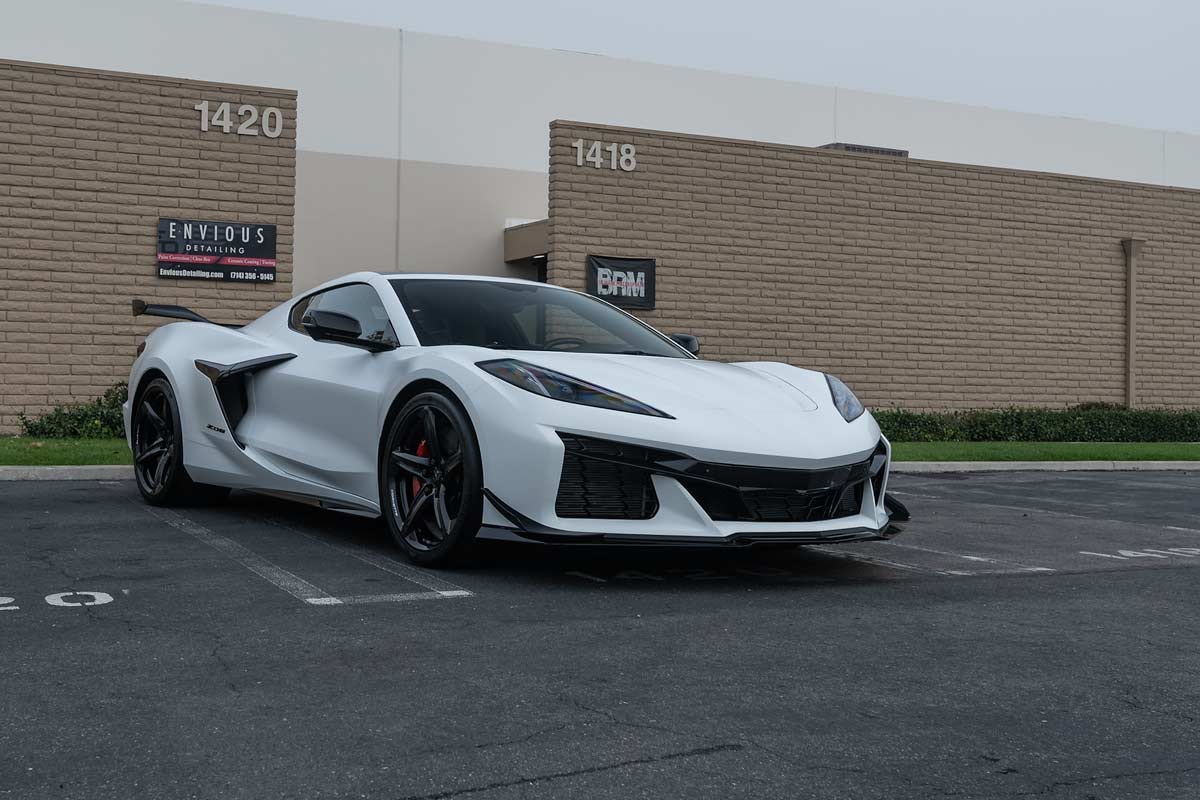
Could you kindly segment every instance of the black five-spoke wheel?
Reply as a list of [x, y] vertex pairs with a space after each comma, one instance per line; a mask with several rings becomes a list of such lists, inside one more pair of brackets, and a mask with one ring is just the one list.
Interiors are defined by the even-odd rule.
[[178, 445], [173, 422], [173, 397], [161, 381], [155, 381], [142, 394], [133, 415], [133, 445], [136, 477], [144, 494], [161, 495], [172, 477]]
[[140, 493], [147, 502], [154, 505], [169, 505], [192, 502], [212, 502], [227, 496], [229, 489], [194, 483], [188, 475], [183, 463], [183, 438], [176, 398], [169, 382], [163, 378], [156, 378], [146, 385], [135, 399], [131, 417], [131, 442], [134, 458], [136, 482]]
[[381, 498], [385, 519], [394, 538], [412, 560], [431, 566], [445, 564], [463, 551], [478, 531], [482, 512], [482, 486], [479, 453], [473, 430], [464, 412], [454, 401], [439, 393], [430, 392], [413, 397], [396, 416], [384, 445], [381, 473]]

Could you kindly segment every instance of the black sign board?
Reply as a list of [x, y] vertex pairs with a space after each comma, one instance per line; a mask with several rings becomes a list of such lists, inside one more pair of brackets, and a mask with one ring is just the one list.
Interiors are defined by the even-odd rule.
[[157, 229], [157, 255], [158, 277], [163, 278], [253, 282], [274, 282], [276, 278], [276, 226], [252, 223], [220, 222], [160, 218]]
[[656, 261], [652, 258], [619, 258], [588, 255], [586, 262], [586, 292], [620, 307], [636, 309], [655, 309], [655, 279]]

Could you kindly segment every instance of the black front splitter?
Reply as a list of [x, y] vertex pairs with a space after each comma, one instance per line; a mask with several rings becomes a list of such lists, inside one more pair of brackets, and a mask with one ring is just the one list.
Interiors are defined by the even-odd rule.
[[769, 544], [817, 545], [890, 539], [902, 530], [891, 523], [882, 530], [864, 527], [859, 527], [817, 532], [736, 532], [724, 537], [700, 537], [687, 535], [655, 534], [627, 534], [567, 531], [546, 526], [522, 514], [496, 497], [490, 490], [485, 489], [484, 494], [496, 509], [511, 522], [511, 526], [484, 525], [479, 534], [485, 538], [514, 539], [550, 544], [565, 544], [649, 546], [724, 547], [744, 547]]

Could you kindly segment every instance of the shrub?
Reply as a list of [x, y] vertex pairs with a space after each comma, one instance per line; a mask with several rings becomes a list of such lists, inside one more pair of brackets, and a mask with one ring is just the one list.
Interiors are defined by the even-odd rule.
[[46, 414], [34, 419], [29, 419], [23, 414], [19, 415], [19, 423], [26, 436], [50, 439], [59, 438], [108, 438], [125, 436], [121, 406], [127, 398], [127, 387], [125, 383], [119, 383], [108, 390], [100, 397], [85, 403], [58, 407]]
[[1015, 408], [924, 413], [901, 410], [879, 410], [874, 415], [888, 440], [921, 442], [944, 441], [1146, 442], [1200, 442], [1200, 410], [1131, 409], [1121, 406], [1097, 403], [1089, 403], [1063, 409]]

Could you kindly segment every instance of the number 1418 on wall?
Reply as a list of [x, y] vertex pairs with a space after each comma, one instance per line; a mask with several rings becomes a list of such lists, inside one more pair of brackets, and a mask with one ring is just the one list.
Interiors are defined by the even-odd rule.
[[636, 169], [636, 151], [634, 145], [626, 144], [610, 143], [606, 145], [599, 141], [594, 141], [587, 145], [583, 139], [578, 139], [571, 143], [575, 149], [577, 166], [584, 166], [585, 162], [597, 168], [607, 167], [613, 170], [632, 171]]

